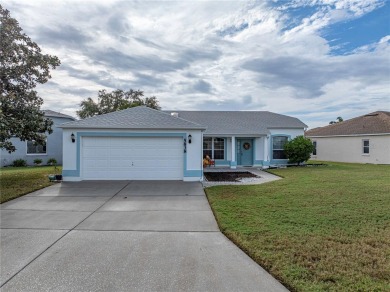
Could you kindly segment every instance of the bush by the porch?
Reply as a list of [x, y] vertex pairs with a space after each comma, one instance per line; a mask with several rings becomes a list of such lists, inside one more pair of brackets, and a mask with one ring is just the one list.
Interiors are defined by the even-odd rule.
[[306, 138], [303, 136], [298, 136], [293, 139], [287, 142], [284, 146], [284, 150], [286, 155], [289, 160], [289, 163], [295, 163], [299, 164], [306, 161], [310, 159], [310, 156], [314, 149], [314, 145], [312, 143], [310, 139]]

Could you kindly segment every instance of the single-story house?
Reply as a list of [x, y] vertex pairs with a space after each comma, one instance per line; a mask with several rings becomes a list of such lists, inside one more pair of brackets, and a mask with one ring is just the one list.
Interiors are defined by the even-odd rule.
[[45, 164], [50, 157], [56, 159], [58, 164], [62, 165], [62, 128], [58, 128], [61, 124], [76, 120], [73, 117], [57, 112], [50, 110], [43, 110], [45, 116], [49, 118], [54, 122], [52, 127], [53, 131], [50, 135], [47, 134], [46, 144], [42, 145], [36, 144], [35, 141], [22, 141], [18, 138], [11, 138], [10, 140], [16, 148], [16, 151], [10, 153], [2, 148], [1, 155], [0, 165], [3, 166], [11, 165], [15, 159], [25, 159], [28, 165], [33, 165], [35, 159], [42, 159], [42, 164]]
[[286, 164], [287, 160], [284, 155], [283, 146], [286, 141], [304, 133], [307, 126], [298, 119], [269, 112], [209, 111], [160, 111], [140, 106], [63, 124], [63, 179], [68, 181], [114, 179], [200, 181], [203, 177], [203, 157], [208, 154], [215, 162], [216, 166], [228, 166], [232, 168], [239, 166], [251, 166], [266, 167], [272, 164]]
[[378, 111], [341, 122], [322, 127], [309, 130], [305, 133], [306, 137], [310, 138], [316, 147], [310, 159], [319, 160], [358, 163], [390, 164], [390, 112], [384, 111]]

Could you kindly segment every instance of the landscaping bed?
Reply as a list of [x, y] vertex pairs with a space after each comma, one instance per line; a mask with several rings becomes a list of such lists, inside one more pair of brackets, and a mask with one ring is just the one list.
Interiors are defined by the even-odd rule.
[[260, 177], [250, 172], [205, 172], [204, 175], [207, 180], [208, 181], [212, 181], [221, 182], [225, 181], [232, 182], [239, 182], [241, 179], [246, 178], [256, 178]]
[[274, 182], [258, 185], [234, 185], [205, 188], [209, 201], [222, 232], [252, 258], [292, 291], [388, 291], [390, 276], [390, 165], [351, 164], [327, 162], [328, 167], [295, 167], [269, 170], [269, 172], [285, 178]]

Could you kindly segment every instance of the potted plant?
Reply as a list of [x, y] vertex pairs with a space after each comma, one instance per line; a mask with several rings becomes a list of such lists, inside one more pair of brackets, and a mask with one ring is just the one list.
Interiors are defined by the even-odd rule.
[[36, 166], [40, 166], [42, 162], [42, 159], [36, 158], [38, 159], [34, 159], [34, 161], [33, 161]]
[[62, 181], [62, 176], [63, 175], [59, 174], [59, 168], [56, 166], [54, 166], [55, 177], [56, 181]]
[[55, 158], [49, 158], [47, 162], [48, 165], [53, 165], [54, 167], [54, 174], [51, 174], [48, 176], [50, 181], [62, 181], [62, 176], [63, 175], [59, 174], [59, 170], [57, 166], [57, 162]]

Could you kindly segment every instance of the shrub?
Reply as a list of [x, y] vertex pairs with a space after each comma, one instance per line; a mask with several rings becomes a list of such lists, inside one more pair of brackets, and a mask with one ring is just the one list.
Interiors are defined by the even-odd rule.
[[36, 158], [38, 159], [34, 159], [34, 164], [39, 165], [42, 163], [42, 159]]
[[22, 167], [27, 166], [27, 164], [26, 160], [22, 159], [17, 159], [13, 161], [12, 166], [17, 167]]
[[310, 156], [314, 149], [314, 147], [310, 139], [306, 138], [303, 136], [297, 136], [297, 137], [287, 142], [284, 146], [284, 150], [286, 155], [289, 160], [289, 163], [297, 163], [298, 165], [303, 162], [309, 160]]
[[57, 164], [57, 160], [54, 158], [50, 158], [47, 160], [47, 164], [50, 165], [56, 165]]

